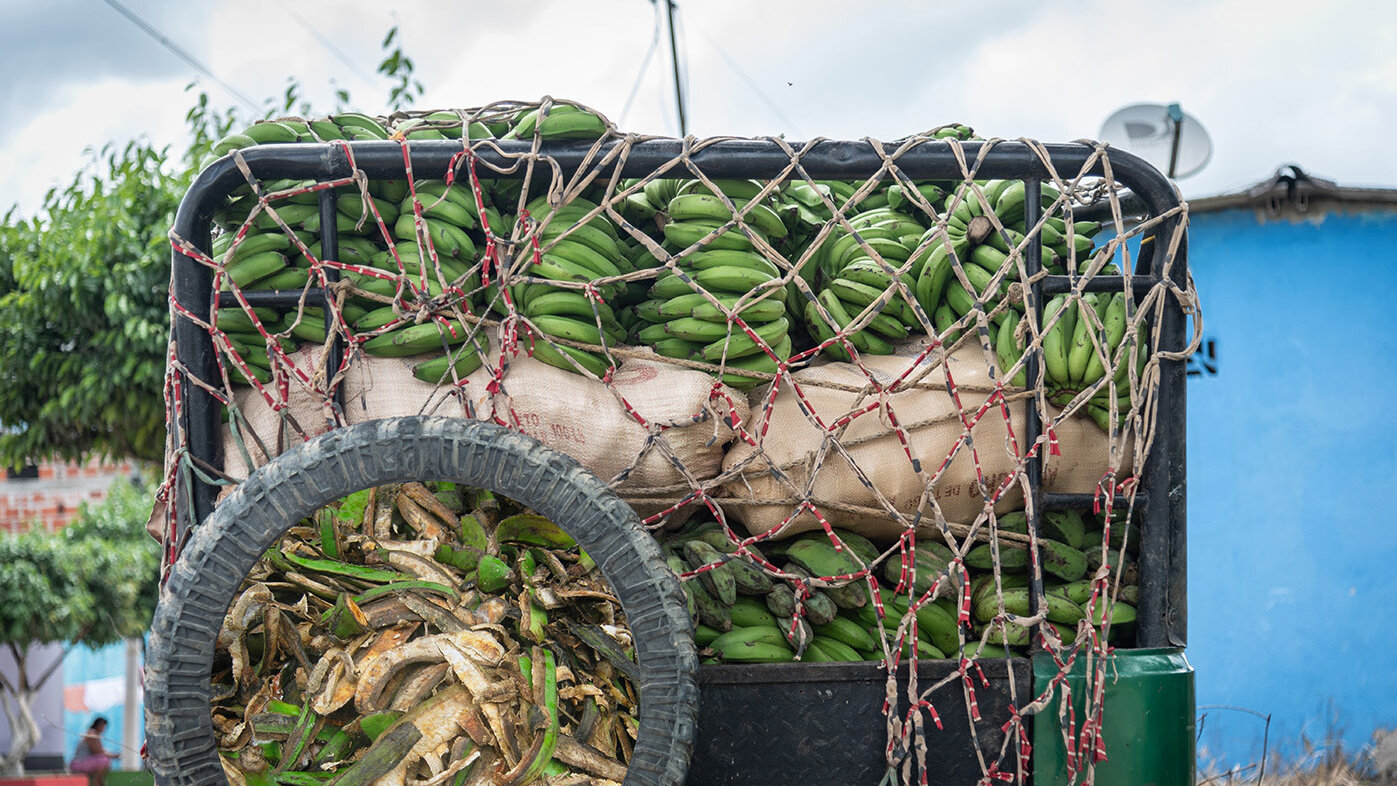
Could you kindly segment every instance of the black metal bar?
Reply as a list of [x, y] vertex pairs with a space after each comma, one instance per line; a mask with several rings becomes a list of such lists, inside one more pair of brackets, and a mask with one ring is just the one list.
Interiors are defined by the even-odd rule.
[[[175, 444], [191, 445], [191, 458], [197, 458], [211, 447], [216, 451], [222, 442], [218, 432], [218, 403], [208, 392], [183, 378], [179, 384], [182, 408], [174, 425], [176, 429]], [[213, 273], [212, 269], [175, 249], [172, 261], [171, 298], [203, 321], [211, 319], [213, 300]], [[172, 332], [175, 340], [176, 358], [194, 375], [205, 380], [217, 379], [217, 364], [211, 337], [208, 332], [177, 311], [173, 317]], [[212, 509], [217, 490], [213, 485], [200, 482], [195, 477], [189, 485], [192, 489], [192, 499], [185, 500], [182, 494], [176, 493], [170, 504], [174, 505], [177, 541], [182, 541], [188, 523], [202, 521]], [[180, 236], [206, 254], [211, 252], [209, 224], [212, 210], [194, 210]], [[191, 198], [187, 194], [180, 211]]]
[[[285, 310], [296, 308], [304, 296], [307, 307], [324, 307], [324, 293], [318, 288], [312, 288], [308, 293], [301, 289], [291, 290], [248, 290], [240, 293], [251, 307], [257, 307]], [[220, 292], [218, 296], [218, 307], [223, 308], [240, 307], [240, 304], [233, 292]]]
[[[1079, 287], [1086, 293], [1101, 292], [1122, 292], [1125, 288], [1125, 278], [1120, 275], [1097, 275], [1083, 283], [1079, 277], [1051, 275], [1042, 279], [1042, 292], [1045, 297], [1073, 291]], [[1132, 276], [1131, 287], [1137, 298], [1144, 296], [1160, 283], [1160, 277], [1147, 275]]]
[[[1029, 616], [1039, 614], [1039, 597], [1043, 592], [1041, 553], [1038, 547], [1038, 539], [1042, 537], [1043, 515], [1042, 504], [1043, 450], [1037, 450], [1028, 459], [1025, 469], [1029, 486], [1028, 525], [1034, 536], [1030, 542], [1030, 575]], [[1032, 228], [1038, 224], [1042, 210], [1042, 182], [1036, 178], [1024, 178], [1025, 189], [1024, 214], [1025, 227]], [[1029, 238], [1024, 257], [1025, 275], [1031, 280], [1036, 279], [1042, 268], [1042, 243], [1041, 232], [1033, 232]], [[1029, 288], [1026, 310], [1027, 318], [1035, 320], [1040, 334], [1043, 326], [1044, 282], [1035, 280]], [[1042, 434], [1042, 423], [1036, 401], [1028, 401], [1026, 405], [1024, 444], [1033, 447]], [[1042, 341], [1038, 343], [1034, 351], [1029, 353], [1025, 362], [1025, 380], [1036, 382], [1043, 363]], [[1040, 648], [1040, 636], [1033, 635], [1030, 650], [1037, 652]], [[1046, 621], [1034, 626], [1035, 634]]]
[[[1042, 504], [1044, 511], [1068, 510], [1083, 510], [1090, 509], [1099, 498], [1095, 495], [1090, 493], [1075, 493], [1045, 492], [1041, 495]], [[1136, 501], [1137, 507], [1147, 505], [1150, 496], [1148, 492], [1142, 489], [1136, 495]], [[1112, 505], [1121, 506], [1128, 504], [1128, 498], [1122, 494], [1116, 494]]]
[[[239, 151], [255, 176], [327, 180], [348, 177], [351, 169], [343, 148], [339, 144], [291, 144], [259, 146]], [[724, 140], [690, 153], [689, 159], [710, 177], [774, 178], [790, 168], [791, 159], [780, 144], [761, 140]], [[815, 179], [864, 179], [881, 169], [884, 160], [870, 143], [855, 141], [822, 141], [806, 147], [801, 143], [790, 143], [790, 147], [801, 152], [801, 165]], [[1148, 212], [1157, 216], [1180, 204], [1171, 184], [1143, 159], [1115, 149], [1110, 156], [1113, 177], [1140, 197]], [[1045, 178], [1050, 174], [1036, 149], [1020, 142], [1000, 142], [976, 170], [976, 178]], [[924, 141], [902, 152], [895, 161], [904, 175], [912, 179], [959, 179], [964, 177], [947, 141]], [[372, 179], [400, 179], [405, 176], [400, 143], [392, 141], [351, 142], [356, 166]], [[619, 176], [642, 178], [684, 154], [682, 140], [661, 139], [638, 142], [629, 148]], [[551, 142], [544, 150], [567, 177], [585, 165], [596, 169], [619, 142], [604, 143], [594, 152], [592, 142]], [[495, 178], [521, 178], [523, 167], [510, 174], [494, 174], [495, 168], [509, 168], [531, 151], [531, 143], [506, 139], [475, 147], [474, 156]], [[229, 158], [213, 162], [192, 184], [189, 195], [199, 202], [218, 191], [219, 196], [244, 182], [243, 175]], [[411, 143], [411, 157], [416, 174], [445, 172], [462, 148], [459, 141], [420, 141]], [[1079, 172], [1096, 154], [1095, 148], [1084, 144], [1051, 144], [1042, 146], [1058, 171]], [[974, 160], [984, 142], [961, 143], [967, 159]], [[1104, 175], [1098, 160], [1084, 174]]]
[[[319, 201], [321, 232], [321, 260], [339, 260], [338, 246], [337, 194], [331, 189], [323, 189], [319, 194]], [[315, 290], [320, 294], [323, 308], [322, 319], [325, 332], [331, 339], [326, 367], [327, 379], [332, 378], [339, 367], [343, 354], [342, 340], [338, 333], [334, 332], [335, 322], [334, 310], [330, 306], [328, 294], [321, 290]], [[327, 282], [333, 283], [339, 279], [339, 272], [337, 268], [325, 267]], [[337, 386], [334, 391], [334, 403], [337, 408], [342, 408], [342, 389]], [[330, 427], [334, 426], [334, 418], [330, 417]]]
[[[1142, 486], [1153, 491], [1140, 519], [1140, 602], [1137, 612], [1137, 645], [1141, 647], [1185, 646], [1187, 641], [1186, 568], [1186, 361], [1160, 359], [1159, 402], [1155, 440], [1141, 478]], [[1178, 353], [1185, 347], [1183, 303], [1174, 303], [1172, 293], [1160, 317], [1160, 351]], [[1141, 253], [1141, 264], [1159, 272], [1171, 237], [1179, 229], [1180, 218], [1163, 220], [1147, 243], [1150, 254]], [[1182, 277], [1186, 260], [1186, 246], [1181, 243], [1169, 277]]]

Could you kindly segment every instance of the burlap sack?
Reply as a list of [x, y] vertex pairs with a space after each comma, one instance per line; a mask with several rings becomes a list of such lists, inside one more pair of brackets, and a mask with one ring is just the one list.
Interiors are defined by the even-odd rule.
[[[957, 350], [943, 365], [930, 355], [922, 365], [936, 365], [915, 387], [888, 395], [884, 404], [909, 435], [906, 448], [898, 438], [885, 411], [876, 410], [855, 417], [837, 437], [850, 458], [825, 443], [826, 431], [812, 423], [806, 409], [828, 427], [879, 400], [873, 392], [857, 393], [819, 385], [832, 383], [866, 390], [869, 379], [852, 363], [827, 363], [796, 372], [802, 396], [789, 389], [780, 391], [769, 415], [769, 425], [757, 448], [739, 441], [724, 460], [724, 471], [738, 473], [723, 489], [723, 497], [740, 499], [727, 507], [755, 535], [779, 526], [807, 496], [831, 523], [877, 539], [894, 538], [903, 528], [849, 464], [851, 460], [894, 509], [910, 517], [921, 508], [928, 528], [935, 521], [923, 493], [965, 432], [955, 402], [945, 386], [947, 369], [955, 382], [962, 409], [974, 410], [985, 402], [993, 389], [982, 348], [972, 346]], [[931, 494], [948, 522], [969, 524], [984, 511], [985, 498], [977, 479], [976, 462], [991, 494], [1021, 463], [1009, 451], [1003, 415], [996, 405], [971, 428], [972, 441], [962, 446], [932, 486]], [[1092, 492], [1109, 464], [1109, 438], [1088, 417], [1071, 417], [1054, 428], [1061, 454], [1045, 456], [1044, 485], [1049, 491]], [[864, 364], [881, 384], [889, 384], [905, 373], [924, 345], [913, 341], [891, 356], [863, 356]], [[1012, 426], [1020, 455], [1028, 448], [1023, 442], [1026, 401], [1010, 402]], [[1000, 514], [1022, 507], [1022, 491], [1017, 481], [995, 506]], [[782, 534], [789, 535], [821, 527], [814, 515], [803, 510]], [[840, 510], [840, 504], [877, 509], [878, 513]], [[771, 474], [771, 464], [783, 471], [790, 483]], [[765, 416], [756, 405], [752, 409], [753, 421]], [[920, 464], [921, 475], [914, 469], [913, 458]], [[754, 421], [749, 431], [763, 431]]]
[[[331, 429], [330, 411], [326, 407], [325, 376], [319, 365], [322, 348], [318, 346], [307, 346], [287, 355], [292, 364], [312, 378], [312, 384], [307, 384], [292, 375], [283, 406], [274, 407], [261, 392], [254, 388], [240, 386], [233, 389], [233, 405], [240, 416], [237, 420], [240, 430], [235, 436], [232, 420], [224, 425], [222, 444], [223, 470], [229, 477], [240, 480], [281, 452]], [[275, 382], [266, 386], [269, 393], [281, 404]]]
[[[744, 396], [724, 387], [725, 395], [711, 396], [712, 378], [706, 374], [643, 358], [624, 358], [609, 387], [597, 381], [539, 362], [523, 352], [510, 358], [500, 381], [494, 380], [500, 352], [491, 351], [488, 364], [468, 376], [460, 387], [430, 385], [411, 376], [412, 358], [363, 358], [352, 365], [346, 376], [345, 416], [350, 424], [378, 418], [422, 414], [469, 417], [500, 422], [570, 455], [626, 497], [668, 495], [676, 501], [696, 485], [720, 474], [725, 446], [736, 437], [730, 424], [743, 422], [750, 414]], [[643, 515], [662, 509], [664, 505], [635, 505]]]

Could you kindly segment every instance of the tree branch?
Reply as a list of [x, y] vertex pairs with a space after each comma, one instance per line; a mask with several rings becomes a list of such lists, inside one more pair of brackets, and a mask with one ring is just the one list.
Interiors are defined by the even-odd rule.
[[32, 686], [32, 690], [36, 691], [40, 690], [47, 681], [66, 658], [66, 656], [78, 642], [74, 641], [65, 646], [58, 658], [54, 660]]
[[16, 694], [29, 691], [29, 683], [27, 671], [27, 659], [28, 643], [22, 649], [16, 642], [8, 642], [7, 644], [17, 665], [17, 681], [18, 689]]

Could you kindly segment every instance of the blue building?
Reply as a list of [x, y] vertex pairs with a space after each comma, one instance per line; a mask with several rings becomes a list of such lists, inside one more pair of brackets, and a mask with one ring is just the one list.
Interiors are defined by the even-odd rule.
[[1269, 716], [1269, 749], [1289, 762], [1305, 756], [1304, 741], [1357, 754], [1379, 729], [1397, 729], [1397, 522], [1390, 506], [1397, 491], [1397, 339], [1393, 326], [1397, 273], [1397, 190], [1342, 188], [1290, 167], [1245, 192], [1190, 201], [1190, 262], [1203, 305], [1205, 344], [1191, 366], [1188, 407], [1189, 657], [1197, 671], [1201, 762], [1222, 768], [1259, 762]]

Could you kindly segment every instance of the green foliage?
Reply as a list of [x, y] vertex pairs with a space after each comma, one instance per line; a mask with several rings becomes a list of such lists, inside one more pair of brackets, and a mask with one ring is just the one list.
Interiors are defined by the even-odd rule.
[[[9, 211], [0, 222], [0, 360], [0, 466], [19, 466], [53, 458], [80, 460], [93, 455], [116, 455], [158, 461], [164, 452], [164, 368], [169, 326], [167, 303], [171, 249], [167, 235], [178, 204], [214, 142], [248, 122], [233, 111], [214, 108], [202, 92], [185, 115], [192, 144], [178, 154], [142, 141], [107, 146], [91, 153], [88, 163], [66, 187], [49, 190], [36, 217], [24, 219]], [[423, 91], [394, 27], [382, 45], [386, 54], [378, 72], [394, 82], [388, 101], [393, 110], [411, 104]], [[264, 115], [311, 114], [311, 106], [301, 97], [299, 84], [292, 78], [281, 95], [264, 102]], [[336, 90], [336, 111], [349, 104], [348, 91]]]
[[[401, 110], [413, 104], [425, 91], [423, 84], [413, 77], [414, 61], [403, 53], [398, 27], [394, 25], [387, 34], [380, 47], [387, 53], [377, 68], [377, 72], [395, 82], [391, 89], [388, 103], [392, 110]], [[396, 41], [397, 45], [390, 51], [389, 49]]]
[[165, 236], [189, 177], [169, 173], [167, 152], [134, 141], [121, 148], [107, 146], [63, 189], [48, 192], [40, 218], [16, 221], [9, 215], [0, 233], [0, 336], [0, 413], [0, 461], [14, 466], [47, 456], [76, 459], [92, 453], [128, 455], [155, 461], [163, 448], [163, 370], [168, 321], [166, 305], [169, 247]]
[[151, 495], [122, 480], [114, 483], [105, 501], [95, 506], [84, 505], [75, 521], [61, 532], [51, 533], [38, 528], [25, 532], [0, 534], [0, 641], [26, 646], [31, 642], [81, 642], [96, 647], [141, 634], [148, 626], [158, 593], [159, 548], [143, 529], [153, 503]]

